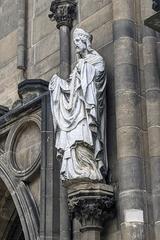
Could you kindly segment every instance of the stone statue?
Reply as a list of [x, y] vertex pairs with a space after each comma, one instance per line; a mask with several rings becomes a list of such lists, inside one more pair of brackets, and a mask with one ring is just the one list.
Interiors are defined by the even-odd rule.
[[103, 181], [103, 173], [106, 172], [104, 165], [106, 161], [107, 156], [104, 152], [104, 147], [105, 141], [104, 137], [105, 133], [104, 124], [104, 104], [106, 80], [105, 73], [105, 65], [102, 57], [94, 50], [93, 50], [91, 45], [92, 41], [92, 36], [81, 28], [76, 28], [73, 34], [73, 39], [76, 50], [77, 59], [77, 63], [70, 76], [67, 80], [62, 79], [56, 75], [53, 76], [49, 84], [49, 88], [51, 99], [51, 106], [53, 118], [54, 128], [56, 139], [57, 157], [62, 160], [61, 173], [61, 177], [62, 181], [91, 180], [100, 182]]

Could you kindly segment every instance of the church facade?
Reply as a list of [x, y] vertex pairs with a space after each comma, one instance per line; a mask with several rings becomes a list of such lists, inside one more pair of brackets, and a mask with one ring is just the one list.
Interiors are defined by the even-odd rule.
[[[106, 240], [159, 240], [160, 236], [160, 33], [144, 25], [144, 21], [155, 13], [152, 9], [152, 0], [146, 0], [11, 0], [0, 0], [0, 81], [1, 85], [0, 94], [0, 240]], [[68, 205], [67, 192], [60, 180], [60, 162], [56, 159], [55, 138], [48, 85], [54, 73], [66, 80], [74, 68], [76, 60], [74, 45], [72, 39], [73, 33], [76, 28], [82, 28], [93, 36], [93, 48], [105, 59], [107, 81], [106, 90], [106, 112], [107, 118], [105, 125], [107, 140], [107, 164], [108, 169], [106, 179], [107, 190], [112, 196], [112, 204], [108, 203], [108, 210], [103, 217], [97, 210], [102, 210], [100, 205], [94, 210], [86, 203], [85, 212], [83, 206], [83, 216], [85, 220], [89, 218], [91, 222], [84, 234], [80, 221], [76, 214], [72, 214]], [[98, 216], [103, 221], [101, 230], [93, 223], [94, 215]], [[82, 210], [82, 206], [78, 205], [78, 210]], [[154, 5], [158, 12], [158, 5]]]

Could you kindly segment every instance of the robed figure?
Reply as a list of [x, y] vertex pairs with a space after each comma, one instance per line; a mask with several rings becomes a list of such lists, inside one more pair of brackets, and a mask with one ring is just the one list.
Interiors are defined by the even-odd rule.
[[[105, 66], [103, 58], [91, 47], [92, 40], [92, 36], [88, 33], [78, 27], [73, 34], [73, 39], [76, 50], [77, 59], [77, 63], [70, 76], [67, 80], [62, 79], [56, 75], [53, 76], [50, 82], [49, 87], [51, 99], [51, 106], [53, 117], [54, 129], [56, 136], [57, 157], [62, 160], [61, 171], [61, 178], [63, 181], [74, 180], [88, 180], [103, 181], [102, 170], [104, 171], [104, 162], [107, 163], [107, 156], [104, 150], [105, 140], [104, 115], [105, 93], [106, 80], [105, 73]], [[106, 163], [105, 166], [107, 168]]]

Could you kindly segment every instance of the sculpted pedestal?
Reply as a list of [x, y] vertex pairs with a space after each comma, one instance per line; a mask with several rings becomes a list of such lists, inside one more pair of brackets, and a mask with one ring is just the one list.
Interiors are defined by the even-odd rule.
[[69, 209], [71, 216], [71, 217], [75, 217], [79, 219], [81, 226], [80, 230], [81, 232], [82, 240], [100, 240], [100, 235], [101, 231], [103, 228], [103, 221], [113, 216], [113, 209], [114, 205], [113, 190], [112, 186], [101, 183], [94, 183], [90, 182], [86, 183], [84, 182], [80, 182], [82, 183], [76, 183], [68, 186], [68, 201]]

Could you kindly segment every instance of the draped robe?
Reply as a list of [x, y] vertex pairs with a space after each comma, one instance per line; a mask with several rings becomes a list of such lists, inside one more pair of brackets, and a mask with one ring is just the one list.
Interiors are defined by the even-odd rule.
[[103, 165], [104, 157], [104, 131], [102, 122], [104, 119], [104, 100], [106, 80], [105, 75], [105, 68], [103, 59], [96, 51], [92, 50], [86, 57], [79, 60], [68, 80], [64, 80], [56, 75], [53, 76], [50, 82], [49, 87], [51, 99], [51, 107], [53, 116], [54, 130], [56, 134], [56, 140], [57, 156], [62, 158], [61, 175], [61, 180], [90, 179], [100, 181], [103, 179], [99, 168]]

